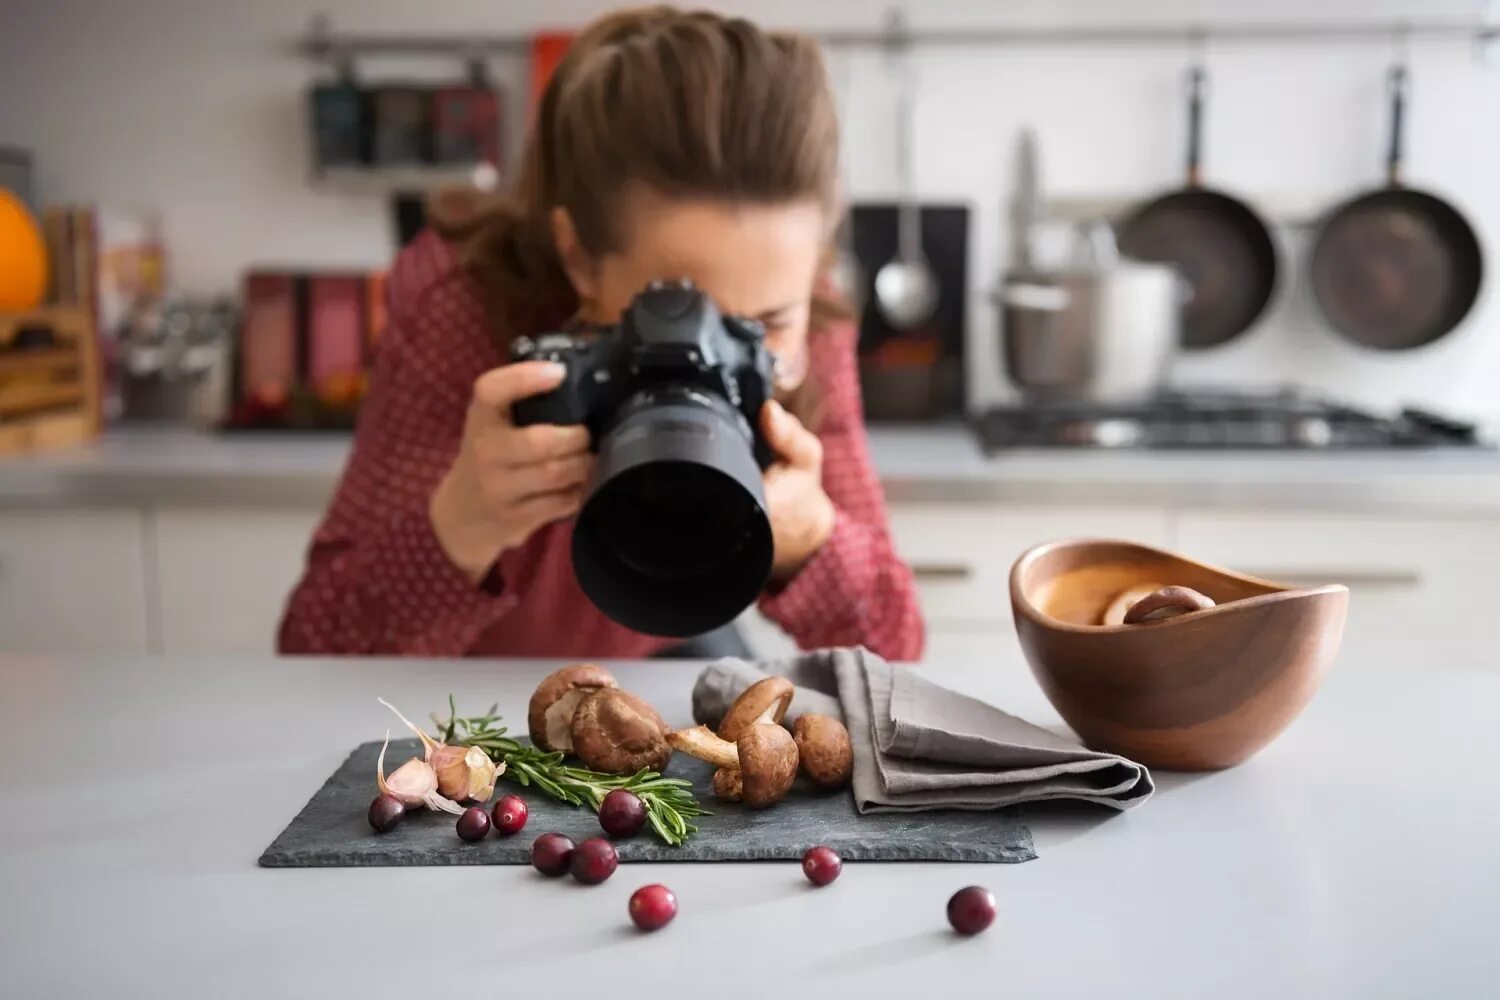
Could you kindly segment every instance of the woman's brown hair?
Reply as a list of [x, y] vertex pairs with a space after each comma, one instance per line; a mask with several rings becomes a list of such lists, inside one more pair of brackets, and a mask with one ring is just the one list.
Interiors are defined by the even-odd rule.
[[[838, 206], [838, 128], [835, 107], [820, 50], [805, 36], [767, 32], [744, 20], [661, 5], [612, 13], [592, 23], [574, 41], [543, 92], [515, 183], [509, 194], [478, 209], [452, 193], [434, 202], [429, 214], [440, 233], [466, 242], [465, 267], [486, 294], [497, 337], [502, 341], [569, 318], [579, 305], [554, 244], [550, 216], [556, 206], [568, 210], [583, 248], [594, 256], [618, 249], [623, 237], [616, 224], [622, 194], [632, 185], [644, 185], [667, 196], [766, 202], [817, 199], [833, 220]], [[820, 287], [813, 300], [813, 330], [850, 315], [847, 307]]]

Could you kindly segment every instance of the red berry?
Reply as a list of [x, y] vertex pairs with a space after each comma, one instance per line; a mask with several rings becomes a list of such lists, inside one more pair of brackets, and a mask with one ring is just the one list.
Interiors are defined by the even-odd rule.
[[531, 850], [531, 861], [536, 870], [547, 876], [560, 876], [568, 871], [575, 848], [574, 841], [562, 834], [553, 832], [540, 835], [533, 843]]
[[618, 866], [618, 857], [615, 849], [609, 841], [602, 838], [591, 838], [579, 844], [572, 854], [569, 865], [569, 870], [574, 878], [583, 884], [600, 884], [611, 876]]
[[664, 885], [652, 884], [638, 889], [629, 899], [629, 913], [632, 920], [640, 930], [651, 931], [659, 929], [671, 921], [677, 913], [677, 900], [674, 893]]
[[378, 833], [385, 833], [397, 826], [404, 816], [405, 808], [401, 801], [390, 795], [381, 794], [371, 802], [367, 816], [370, 826]]
[[994, 895], [988, 890], [979, 886], [970, 886], [960, 890], [951, 897], [947, 906], [948, 920], [955, 930], [966, 935], [978, 934], [990, 926], [996, 917], [997, 905]]
[[839, 855], [829, 847], [819, 845], [809, 849], [802, 858], [802, 867], [805, 875], [816, 886], [826, 886], [838, 878], [842, 868], [842, 861]]
[[526, 824], [529, 813], [525, 800], [518, 795], [510, 794], [502, 797], [493, 806], [491, 818], [497, 834], [503, 836], [510, 836], [520, 831]]
[[489, 816], [483, 808], [478, 806], [471, 806], [460, 815], [456, 825], [458, 836], [466, 842], [477, 842], [483, 839], [489, 833], [491, 824]]
[[638, 796], [626, 789], [615, 789], [605, 796], [599, 808], [598, 817], [601, 826], [606, 833], [613, 837], [627, 838], [636, 834], [646, 822], [647, 815], [645, 805]]

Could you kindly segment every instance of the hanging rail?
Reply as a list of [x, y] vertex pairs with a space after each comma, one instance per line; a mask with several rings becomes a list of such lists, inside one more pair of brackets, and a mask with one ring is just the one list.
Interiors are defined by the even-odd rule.
[[[1500, 24], [1474, 20], [1398, 20], [1332, 22], [1224, 22], [1195, 24], [1031, 27], [907, 28], [898, 38], [909, 44], [932, 46], [1192, 45], [1208, 38], [1217, 43], [1284, 43], [1365, 42], [1390, 44], [1394, 38], [1485, 42], [1500, 39]], [[522, 53], [532, 44], [530, 35], [508, 34], [361, 34], [334, 32], [326, 16], [318, 16], [294, 46], [301, 55], [317, 59], [382, 55], [473, 55], [481, 52]], [[813, 30], [809, 33], [831, 48], [886, 48], [896, 39], [889, 27]]]

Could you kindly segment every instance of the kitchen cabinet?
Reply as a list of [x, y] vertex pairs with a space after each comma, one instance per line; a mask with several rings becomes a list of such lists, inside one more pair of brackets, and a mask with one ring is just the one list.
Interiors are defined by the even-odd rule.
[[161, 648], [167, 654], [272, 652], [285, 600], [302, 571], [306, 549], [322, 510], [296, 510], [159, 508], [153, 514], [156, 558], [160, 592]]
[[1500, 564], [1500, 523], [1481, 520], [1400, 519], [1346, 515], [1233, 511], [1183, 511], [1178, 520], [1178, 547], [1196, 558], [1282, 583], [1312, 586], [1335, 582], [1347, 583], [1351, 591], [1350, 613], [1339, 662], [1350, 665], [1375, 661], [1405, 663], [1413, 670], [1486, 666], [1494, 627], [1485, 609], [1496, 566]]
[[0, 510], [0, 651], [36, 653], [144, 653], [149, 649], [148, 612], [150, 599], [141, 513], [128, 509], [18, 510]]

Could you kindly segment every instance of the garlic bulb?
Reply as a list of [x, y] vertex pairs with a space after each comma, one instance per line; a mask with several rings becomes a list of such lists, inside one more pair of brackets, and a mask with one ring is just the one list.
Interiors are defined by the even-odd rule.
[[458, 815], [463, 811], [458, 805], [439, 794], [437, 775], [428, 761], [413, 757], [387, 776], [384, 771], [384, 760], [389, 741], [388, 730], [377, 761], [377, 786], [382, 793], [393, 796], [408, 807], [424, 806]]
[[479, 747], [450, 746], [440, 743], [416, 726], [384, 699], [376, 699], [391, 711], [423, 742], [426, 753], [426, 763], [435, 774], [435, 789], [442, 796], [454, 801], [475, 800], [483, 803], [492, 797], [497, 778], [506, 771], [504, 763], [497, 764]]

